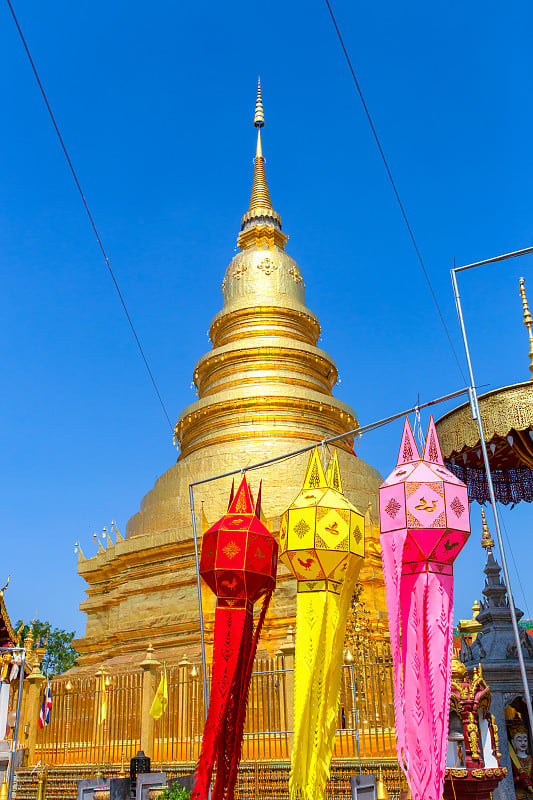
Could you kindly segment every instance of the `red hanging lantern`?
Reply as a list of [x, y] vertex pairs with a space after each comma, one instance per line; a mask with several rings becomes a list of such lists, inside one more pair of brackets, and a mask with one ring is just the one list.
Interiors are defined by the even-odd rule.
[[[205, 726], [192, 800], [207, 800], [213, 769], [216, 764], [216, 778], [212, 796], [212, 800], [233, 800], [238, 766], [240, 760], [245, 716], [250, 678], [260, 633], [276, 581], [278, 546], [273, 536], [260, 519], [261, 486], [255, 505], [245, 475], [235, 496], [232, 488], [227, 513], [203, 535], [200, 563], [200, 574], [217, 597], [215, 620], [211, 691], [207, 721]], [[264, 600], [256, 628], [253, 632], [253, 603], [263, 596]]]

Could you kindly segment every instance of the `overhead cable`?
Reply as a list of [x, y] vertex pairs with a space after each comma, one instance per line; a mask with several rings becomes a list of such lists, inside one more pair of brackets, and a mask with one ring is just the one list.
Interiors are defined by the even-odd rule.
[[112, 269], [107, 255], [79, 181], [50, 105], [24, 36], [12, 5], [11, 0], [7, 0], [7, 2], [40, 90], [64, 154], [80, 195], [92, 228], [110, 274], [123, 309], [156, 394], [171, 431], [174, 434], [173, 426], [145, 354], [114, 273]]
[[333, 12], [329, 0], [325, 0], [328, 9], [356, 88], [358, 93], [388, 176], [411, 240], [441, 321], [460, 372], [466, 384], [466, 379], [437, 299], [429, 276], [404, 207], [382, 146], [356, 75]]

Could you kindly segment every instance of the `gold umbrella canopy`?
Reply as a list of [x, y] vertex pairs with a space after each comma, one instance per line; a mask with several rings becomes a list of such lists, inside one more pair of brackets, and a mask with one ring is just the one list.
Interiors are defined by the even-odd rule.
[[[524, 279], [520, 277], [520, 291], [523, 306], [524, 322], [528, 331], [530, 349], [529, 353], [531, 377], [528, 381], [497, 389], [480, 396], [479, 403], [496, 497], [503, 504], [516, 503], [520, 501], [533, 502], [533, 322], [527, 302]], [[477, 423], [472, 419], [469, 402], [449, 412], [437, 421], [436, 425], [442, 451], [447, 467], [468, 486], [469, 499], [484, 503], [489, 497]]]

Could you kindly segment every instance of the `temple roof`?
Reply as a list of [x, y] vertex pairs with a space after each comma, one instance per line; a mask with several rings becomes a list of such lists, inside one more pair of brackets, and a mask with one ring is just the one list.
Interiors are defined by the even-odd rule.
[[17, 643], [18, 639], [11, 622], [5, 605], [4, 596], [5, 589], [6, 589], [9, 582], [9, 577], [7, 584], [0, 591], [0, 647], [5, 647], [9, 645], [14, 645]]

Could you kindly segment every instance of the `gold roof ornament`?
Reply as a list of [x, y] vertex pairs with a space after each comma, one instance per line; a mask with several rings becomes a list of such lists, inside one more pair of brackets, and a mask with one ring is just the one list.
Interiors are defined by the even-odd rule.
[[[482, 625], [477, 619], [481, 609], [479, 602], [475, 601], [472, 607], [473, 614], [471, 620], [459, 620], [457, 628], [461, 635], [467, 635], [472, 637], [473, 642], [482, 629]], [[495, 543], [489, 531], [484, 508], [481, 507], [482, 528], [481, 545], [488, 553], [493, 548]], [[452, 668], [453, 670], [453, 661]]]
[[10, 580], [10, 574], [8, 574], [7, 582], [6, 583], [0, 590], [0, 599], [3, 599], [5, 590], [8, 588]]
[[472, 607], [472, 620], [459, 620], [457, 627], [459, 633], [463, 635], [467, 635], [471, 636], [473, 642], [477, 638], [477, 634], [481, 632], [482, 628], [481, 624], [477, 619], [481, 609], [480, 603], [476, 599]]
[[532, 373], [529, 380], [533, 380], [533, 320], [529, 308], [525, 290], [525, 281], [524, 277], [520, 277], [519, 281], [520, 285], [520, 292], [522, 300], [523, 310], [523, 320], [528, 332], [530, 350], [529, 348], [529, 358], [530, 362], [529, 367], [529, 371]]
[[490, 548], [494, 547], [494, 540], [491, 536], [489, 531], [487, 522], [485, 514], [483, 507], [481, 508], [482, 524], [482, 534], [481, 545], [484, 549], [488, 550]]

